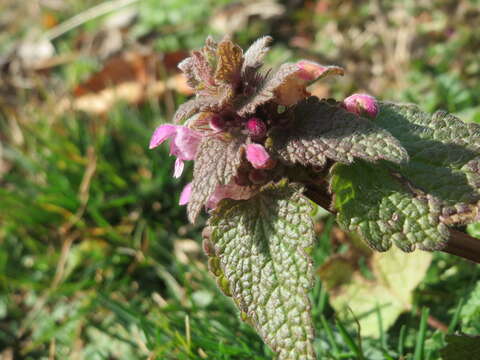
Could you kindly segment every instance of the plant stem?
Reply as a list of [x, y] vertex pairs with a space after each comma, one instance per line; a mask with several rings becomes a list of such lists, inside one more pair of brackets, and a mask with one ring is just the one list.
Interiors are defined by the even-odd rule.
[[[454, 229], [450, 229], [450, 237], [445, 247], [439, 250], [471, 261], [480, 264], [480, 239], [477, 239], [463, 232]], [[315, 185], [308, 186], [305, 194], [309, 199], [332, 213], [337, 213], [332, 207], [332, 197], [328, 192]]]

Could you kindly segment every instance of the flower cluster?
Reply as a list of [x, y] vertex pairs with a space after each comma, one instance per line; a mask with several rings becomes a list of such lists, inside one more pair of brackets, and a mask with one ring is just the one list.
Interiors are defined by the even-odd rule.
[[[163, 124], [156, 129], [150, 141], [150, 148], [154, 148], [170, 138], [170, 153], [176, 157], [174, 176], [179, 177], [182, 173], [185, 160], [196, 160], [201, 144], [209, 138], [216, 138], [226, 142], [236, 139], [240, 141], [239, 153], [242, 158], [235, 175], [226, 183], [219, 182], [207, 197], [203, 204], [208, 208], [214, 208], [222, 198], [246, 199], [252, 196], [262, 185], [271, 180], [274, 175], [277, 162], [269, 152], [266, 143], [270, 129], [283, 120], [278, 107], [287, 108], [293, 106], [310, 95], [305, 88], [312, 82], [329, 75], [343, 75], [343, 69], [336, 66], [325, 66], [306, 60], [281, 65], [275, 73], [261, 70], [263, 59], [269, 48], [271, 38], [267, 36], [259, 39], [245, 52], [227, 37], [217, 44], [210, 36], [201, 50], [192, 52], [191, 56], [182, 61], [179, 66], [187, 78], [189, 84], [195, 91], [195, 97], [180, 106], [174, 116], [174, 124]], [[361, 115], [375, 116], [377, 110], [374, 99], [366, 95], [359, 94], [345, 99], [344, 108]], [[190, 183], [184, 189], [180, 198], [180, 204], [185, 205], [191, 200], [192, 194], [198, 186]]]

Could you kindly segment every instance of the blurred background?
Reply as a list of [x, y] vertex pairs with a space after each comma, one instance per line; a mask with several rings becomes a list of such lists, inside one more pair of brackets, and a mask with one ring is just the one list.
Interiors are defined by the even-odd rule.
[[[181, 189], [191, 178], [189, 171], [180, 179], [172, 179], [173, 162], [165, 145], [150, 152], [147, 143], [156, 126], [169, 121], [177, 106], [192, 94], [176, 67], [192, 48], [200, 48], [208, 33], [219, 39], [226, 33], [245, 48], [259, 36], [270, 34], [275, 40], [267, 59], [268, 68], [302, 58], [345, 67], [346, 76], [312, 85], [311, 92], [320, 97], [344, 98], [354, 92], [367, 92], [381, 99], [418, 103], [424, 111], [447, 110], [467, 121], [480, 121], [480, 0], [330, 1], [265, 0], [251, 1], [208, 0], [0, 0], [0, 359], [271, 359], [272, 353], [250, 327], [241, 321], [231, 300], [222, 295], [208, 271], [200, 242], [203, 219], [195, 226], [188, 224], [184, 208], [177, 205]], [[311, 296], [319, 357], [329, 359], [439, 359], [446, 333], [458, 331], [473, 335], [480, 333], [480, 266], [443, 253], [404, 255], [396, 251], [373, 255], [354, 235], [343, 233], [327, 213], [319, 208], [314, 218], [319, 241], [313, 255], [318, 274]], [[468, 226], [473, 236], [480, 234], [480, 225]]]

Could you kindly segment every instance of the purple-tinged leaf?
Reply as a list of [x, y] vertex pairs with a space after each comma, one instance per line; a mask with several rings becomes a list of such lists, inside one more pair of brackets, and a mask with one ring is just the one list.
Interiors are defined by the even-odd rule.
[[191, 195], [187, 210], [190, 222], [194, 223], [202, 208], [207, 202], [216, 189], [218, 185], [225, 185], [229, 183], [236, 174], [242, 158], [241, 146], [245, 140], [239, 138], [226, 140], [215, 137], [207, 137], [202, 140], [195, 160]]
[[217, 67], [215, 73], [215, 80], [219, 82], [230, 84], [235, 84], [239, 79], [243, 61], [243, 50], [239, 46], [235, 44], [229, 39], [224, 39], [218, 44], [217, 55], [218, 62]]
[[278, 127], [271, 134], [272, 148], [282, 162], [292, 165], [298, 163], [305, 166], [323, 166], [328, 158], [341, 163], [352, 163], [356, 157], [373, 162], [380, 160], [386, 160], [398, 163], [408, 161], [408, 155], [399, 142], [387, 131], [377, 126], [372, 122], [347, 111], [338, 105], [332, 105], [324, 101], [320, 101], [314, 97], [310, 97], [297, 105], [293, 111], [293, 117], [288, 128]]
[[272, 37], [268, 36], [264, 36], [264, 37], [257, 39], [247, 50], [244, 55], [244, 62], [242, 68], [242, 73], [244, 73], [247, 68], [256, 69], [260, 68], [263, 64], [263, 59], [267, 52], [270, 50], [269, 45], [272, 41]]
[[255, 113], [257, 107], [266, 103], [274, 99], [276, 95], [275, 94], [276, 89], [279, 88], [282, 83], [286, 82], [288, 77], [299, 71], [298, 66], [292, 63], [288, 63], [281, 65], [277, 72], [272, 76], [265, 78], [257, 87], [253, 95], [244, 99], [243, 99], [236, 112], [241, 116]]

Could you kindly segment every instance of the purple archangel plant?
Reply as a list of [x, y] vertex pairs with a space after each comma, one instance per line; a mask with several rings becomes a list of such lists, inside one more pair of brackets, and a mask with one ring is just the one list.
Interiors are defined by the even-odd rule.
[[174, 115], [174, 124], [159, 125], [152, 136], [150, 149], [170, 139], [170, 153], [176, 157], [174, 177], [181, 176], [185, 160], [194, 160], [193, 180], [181, 192], [180, 205], [187, 205], [189, 221], [195, 222], [202, 209], [206, 209], [210, 217], [203, 233], [205, 251], [209, 258], [209, 267], [222, 291], [233, 298], [243, 319], [254, 327], [263, 339], [277, 354], [279, 359], [316, 359], [312, 343], [314, 338], [308, 293], [312, 286], [313, 270], [309, 254], [315, 239], [311, 217], [312, 209], [310, 198], [336, 212], [339, 224], [348, 231], [357, 231], [374, 250], [387, 251], [393, 244], [407, 252], [417, 249], [433, 251], [444, 247], [450, 235], [449, 228], [478, 220], [480, 193], [480, 126], [466, 123], [442, 111], [430, 116], [415, 105], [380, 102], [368, 94], [355, 94], [341, 101], [311, 97], [305, 87], [326, 76], [343, 75], [343, 69], [336, 66], [324, 66], [307, 60], [283, 64], [274, 72], [261, 69], [271, 38], [267, 36], [259, 39], [245, 52], [227, 37], [218, 43], [208, 37], [204, 46], [179, 64], [196, 96], [182, 105]]

